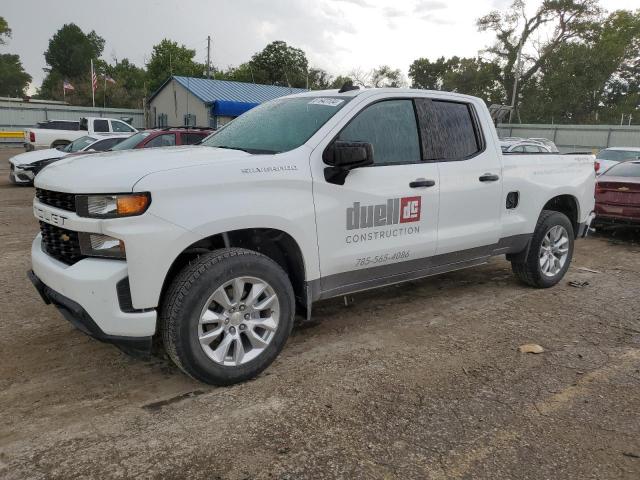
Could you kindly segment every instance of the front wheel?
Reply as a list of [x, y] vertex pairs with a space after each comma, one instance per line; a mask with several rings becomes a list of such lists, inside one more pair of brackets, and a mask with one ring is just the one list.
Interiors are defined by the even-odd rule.
[[279, 265], [269, 258], [254, 251], [234, 248], [219, 250], [203, 256], [185, 268], [173, 281], [165, 297], [161, 311], [160, 326], [166, 351], [176, 365], [195, 379], [211, 384], [228, 385], [253, 378], [270, 365], [284, 346], [293, 326], [295, 307], [294, 293], [288, 277]]
[[564, 276], [570, 265], [573, 254], [575, 237], [573, 227], [567, 216], [559, 212], [545, 210], [541, 214], [533, 234], [527, 256], [523, 261], [512, 261], [512, 270], [520, 280], [529, 285], [540, 288], [548, 288], [557, 284]]

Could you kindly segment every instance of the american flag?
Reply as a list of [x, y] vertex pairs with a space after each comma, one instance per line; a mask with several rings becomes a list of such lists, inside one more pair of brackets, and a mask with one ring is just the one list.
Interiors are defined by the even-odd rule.
[[113, 84], [116, 84], [116, 81], [110, 76], [106, 74], [103, 74], [103, 79], [104, 77], [105, 82]]
[[97, 76], [95, 72], [92, 67], [92, 73], [91, 71], [92, 79], [92, 90], [95, 92], [97, 88]]
[[75, 90], [75, 88], [68, 80], [64, 80], [63, 85], [63, 89], [66, 90], [71, 90], [71, 91]]

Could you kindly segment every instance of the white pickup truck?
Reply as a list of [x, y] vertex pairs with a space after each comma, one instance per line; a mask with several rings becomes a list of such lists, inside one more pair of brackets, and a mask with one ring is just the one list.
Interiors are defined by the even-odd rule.
[[519, 279], [539, 289], [556, 285], [570, 266], [575, 239], [585, 236], [594, 214], [594, 157], [587, 154], [502, 154], [488, 109], [481, 99], [451, 93], [395, 89], [312, 91], [277, 99], [247, 112], [197, 146], [106, 153], [62, 160], [45, 168], [36, 179], [36, 197], [32, 206], [42, 229], [33, 242], [31, 279], [45, 302], [54, 304], [79, 330], [129, 351], [149, 351], [153, 338], [161, 340], [170, 357], [186, 373], [203, 382], [227, 385], [254, 377], [275, 359], [289, 336], [296, 315], [309, 320], [314, 301], [487, 263], [492, 256], [506, 255]]
[[87, 117], [80, 119], [79, 128], [72, 130], [45, 128], [33, 128], [25, 130], [25, 149], [29, 151], [39, 148], [56, 148], [67, 145], [73, 141], [83, 136], [87, 135], [115, 133], [134, 133], [138, 130], [123, 121], [118, 119], [112, 118]]

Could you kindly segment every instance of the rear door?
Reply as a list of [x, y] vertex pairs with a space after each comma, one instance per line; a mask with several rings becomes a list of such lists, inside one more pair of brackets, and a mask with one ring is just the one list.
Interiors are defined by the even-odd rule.
[[[440, 200], [438, 230], [437, 263], [442, 264], [471, 260], [488, 254], [498, 242], [501, 230], [500, 217], [500, 206], [502, 194], [502, 175], [501, 158], [493, 144], [488, 142], [482, 129], [476, 106], [470, 102], [433, 98], [422, 98], [417, 103], [425, 152], [425, 159], [438, 165], [440, 182], [439, 195]], [[494, 138], [488, 137], [492, 143]]]
[[[420, 139], [413, 97], [376, 100], [372, 99], [355, 114], [344, 119], [313, 152], [311, 159], [321, 275], [321, 287], [325, 297], [390, 282], [399, 276], [426, 268], [426, 259], [434, 254], [436, 249], [439, 188], [437, 164], [422, 162]], [[337, 185], [325, 180], [322, 153], [335, 140], [367, 142], [373, 144], [374, 162], [372, 166], [355, 169], [348, 174], [343, 185]]]

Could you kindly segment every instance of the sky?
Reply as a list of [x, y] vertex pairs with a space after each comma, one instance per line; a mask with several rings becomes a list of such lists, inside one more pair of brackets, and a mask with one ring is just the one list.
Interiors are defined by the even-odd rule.
[[[7, 45], [0, 47], [0, 53], [16, 53], [20, 55], [24, 68], [34, 78], [28, 92], [33, 94], [45, 75], [43, 69], [46, 65], [43, 54], [51, 37], [65, 23], [75, 23], [86, 32], [94, 30], [107, 41], [102, 57], [111, 63], [126, 58], [142, 67], [148, 60], [153, 46], [166, 37], [197, 51], [197, 61], [206, 62], [206, 37], [212, 37], [212, 62], [219, 70], [244, 62], [271, 41], [282, 40], [305, 51], [312, 66], [323, 68], [333, 75], [345, 74], [355, 69], [366, 71], [383, 64], [400, 69], [406, 76], [410, 64], [417, 58], [426, 57], [433, 60], [441, 56], [475, 56], [493, 40], [491, 34], [478, 32], [475, 23], [476, 19], [494, 9], [505, 9], [513, 0], [195, 0], [111, 0], [107, 2], [91, 0], [3, 0], [0, 13], [8, 22], [13, 34]], [[610, 11], [619, 8], [640, 9], [640, 0], [601, 0], [601, 5]], [[528, 8], [533, 11], [541, 0], [528, 0]]]

